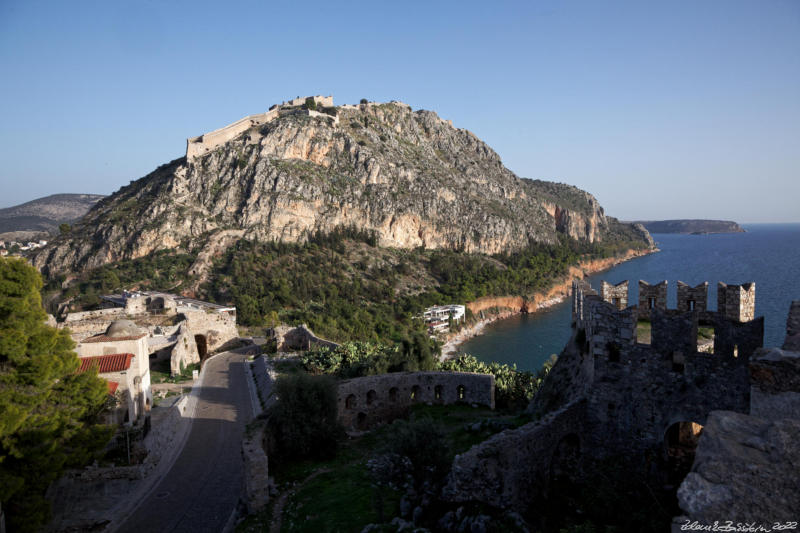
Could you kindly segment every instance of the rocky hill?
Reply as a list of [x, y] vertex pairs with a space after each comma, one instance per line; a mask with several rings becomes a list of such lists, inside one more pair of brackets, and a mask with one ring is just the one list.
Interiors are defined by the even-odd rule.
[[139, 258], [163, 249], [192, 250], [201, 257], [213, 256], [240, 239], [264, 241], [302, 242], [314, 234], [325, 234], [346, 226], [374, 232], [380, 246], [403, 248], [438, 248], [490, 254], [520, 249], [532, 243], [557, 243], [559, 234], [587, 242], [630, 240], [649, 247], [653, 243], [642, 226], [623, 224], [607, 216], [591, 194], [568, 185], [522, 179], [503, 166], [499, 156], [471, 132], [456, 128], [430, 111], [414, 111], [403, 103], [327, 107], [328, 115], [291, 112], [264, 124], [257, 124], [201, 155], [175, 159], [97, 203], [68, 236], [61, 236], [33, 259], [48, 274], [86, 269], [121, 260]]
[[0, 209], [0, 233], [23, 231], [32, 231], [53, 232], [57, 231], [59, 224], [66, 222], [70, 223], [84, 216], [94, 204], [104, 197], [103, 195], [87, 194], [55, 194], [49, 196], [33, 200], [16, 206]]
[[649, 232], [654, 233], [704, 234], [709, 233], [736, 233], [745, 231], [738, 223], [731, 221], [715, 220], [693, 219], [677, 219], [675, 220], [651, 221], [640, 221], [636, 222], [646, 227]]

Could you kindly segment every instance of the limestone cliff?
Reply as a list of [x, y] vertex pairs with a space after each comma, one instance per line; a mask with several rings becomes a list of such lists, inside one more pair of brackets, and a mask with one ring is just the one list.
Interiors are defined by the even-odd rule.
[[592, 195], [568, 185], [522, 179], [503, 166], [499, 156], [471, 132], [455, 128], [431, 111], [413, 111], [406, 104], [394, 103], [327, 108], [338, 120], [323, 115], [289, 114], [265, 124], [257, 124], [201, 155], [173, 160], [99, 202], [74, 229], [37, 254], [33, 261], [48, 274], [82, 270], [118, 260], [141, 257], [158, 250], [175, 248], [201, 250], [221, 232], [245, 239], [302, 241], [315, 232], [328, 232], [342, 225], [375, 232], [381, 246], [446, 248], [491, 254], [521, 248], [532, 242], [554, 243], [560, 234], [592, 242], [617, 239], [639, 240], [643, 247], [652, 244], [645, 230], [608, 218]]

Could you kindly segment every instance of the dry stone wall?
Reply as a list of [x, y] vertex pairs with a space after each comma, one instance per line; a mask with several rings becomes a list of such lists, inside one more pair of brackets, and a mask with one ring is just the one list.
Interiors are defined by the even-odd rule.
[[460, 402], [487, 406], [494, 409], [495, 405], [494, 375], [456, 372], [399, 372], [351, 379], [340, 382], [338, 388], [338, 410], [340, 422], [348, 429], [364, 430], [401, 416], [415, 403], [441, 404], [446, 405]]

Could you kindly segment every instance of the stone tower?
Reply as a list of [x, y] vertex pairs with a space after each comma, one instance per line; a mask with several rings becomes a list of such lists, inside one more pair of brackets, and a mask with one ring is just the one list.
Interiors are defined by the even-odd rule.
[[657, 309], [665, 311], [667, 307], [667, 288], [668, 282], [665, 280], [655, 285], [651, 285], [643, 280], [639, 280], [639, 284], [638, 315], [639, 319], [651, 319], [650, 309]]
[[677, 309], [683, 312], [692, 311], [707, 312], [708, 288], [708, 282], [701, 283], [694, 287], [690, 287], [689, 285], [677, 280]]
[[601, 290], [601, 298], [605, 301], [612, 304], [619, 310], [625, 309], [628, 304], [628, 279], [615, 285], [613, 285], [605, 281], [602, 281]]
[[755, 319], [755, 282], [752, 282], [740, 285], [728, 285], [722, 282], [718, 282], [718, 312], [724, 315], [725, 317], [738, 322], [747, 322]]

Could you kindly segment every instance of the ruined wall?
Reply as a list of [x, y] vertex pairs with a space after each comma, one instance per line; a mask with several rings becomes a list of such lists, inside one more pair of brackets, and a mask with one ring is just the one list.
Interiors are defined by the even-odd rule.
[[800, 351], [800, 300], [792, 302], [787, 319], [786, 334], [783, 346], [783, 349], [787, 350]]
[[414, 403], [449, 404], [461, 402], [488, 406], [493, 409], [495, 405], [494, 392], [494, 376], [490, 375], [458, 372], [400, 372], [351, 379], [340, 382], [338, 388], [338, 406], [339, 420], [348, 429], [365, 429], [400, 416]]
[[669, 356], [677, 352], [683, 355], [697, 352], [698, 319], [694, 312], [683, 312], [676, 310], [669, 310], [651, 309], [650, 313], [651, 323], [651, 348], [662, 355]]
[[170, 352], [170, 371], [173, 376], [181, 374], [181, 370], [186, 368], [191, 364], [200, 362], [200, 357], [193, 333], [192, 335], [184, 322], [179, 327], [177, 334], [177, 339]]
[[604, 280], [601, 283], [601, 288], [600, 295], [603, 300], [613, 305], [620, 310], [625, 309], [628, 305], [628, 279], [616, 285], [612, 285]]
[[269, 501], [269, 477], [268, 460], [264, 444], [266, 427], [262, 425], [251, 434], [246, 434], [242, 443], [242, 454], [244, 465], [244, 501], [249, 514], [257, 513], [265, 507]]
[[278, 351], [288, 351], [307, 350], [313, 347], [326, 347], [335, 348], [339, 346], [338, 344], [321, 338], [317, 336], [309, 329], [307, 325], [303, 324], [297, 327], [281, 326], [272, 329], [267, 335], [275, 339], [276, 345]]
[[236, 316], [228, 313], [210, 312], [199, 310], [194, 310], [182, 307], [178, 311], [185, 317], [187, 327], [191, 335], [205, 335], [209, 352], [218, 349], [228, 341], [238, 337], [238, 330], [236, 324]]
[[546, 493], [552, 477], [555, 473], [576, 474], [587, 451], [583, 438], [586, 433], [585, 420], [585, 403], [578, 400], [536, 421], [516, 429], [504, 431], [473, 447], [465, 453], [456, 456], [443, 493], [444, 499], [453, 502], [481, 502], [503, 509], [512, 508], [522, 512]]
[[740, 285], [728, 285], [722, 282], [718, 282], [718, 304], [717, 311], [731, 320], [742, 322], [753, 320], [755, 316], [755, 283], [753, 282]]
[[708, 282], [704, 282], [692, 288], [687, 284], [681, 281], [677, 281], [677, 310], [682, 312], [693, 311], [703, 312], [707, 311], [708, 293]]
[[589, 295], [584, 298], [583, 310], [584, 316], [583, 324], [590, 354], [596, 357], [619, 357], [620, 350], [625, 346], [634, 344], [636, 340], [636, 308], [631, 308], [619, 310], [612, 305], [593, 295]]
[[650, 320], [650, 308], [662, 310], [667, 310], [667, 290], [668, 282], [665, 280], [655, 285], [651, 285], [643, 280], [639, 280], [638, 318]]

